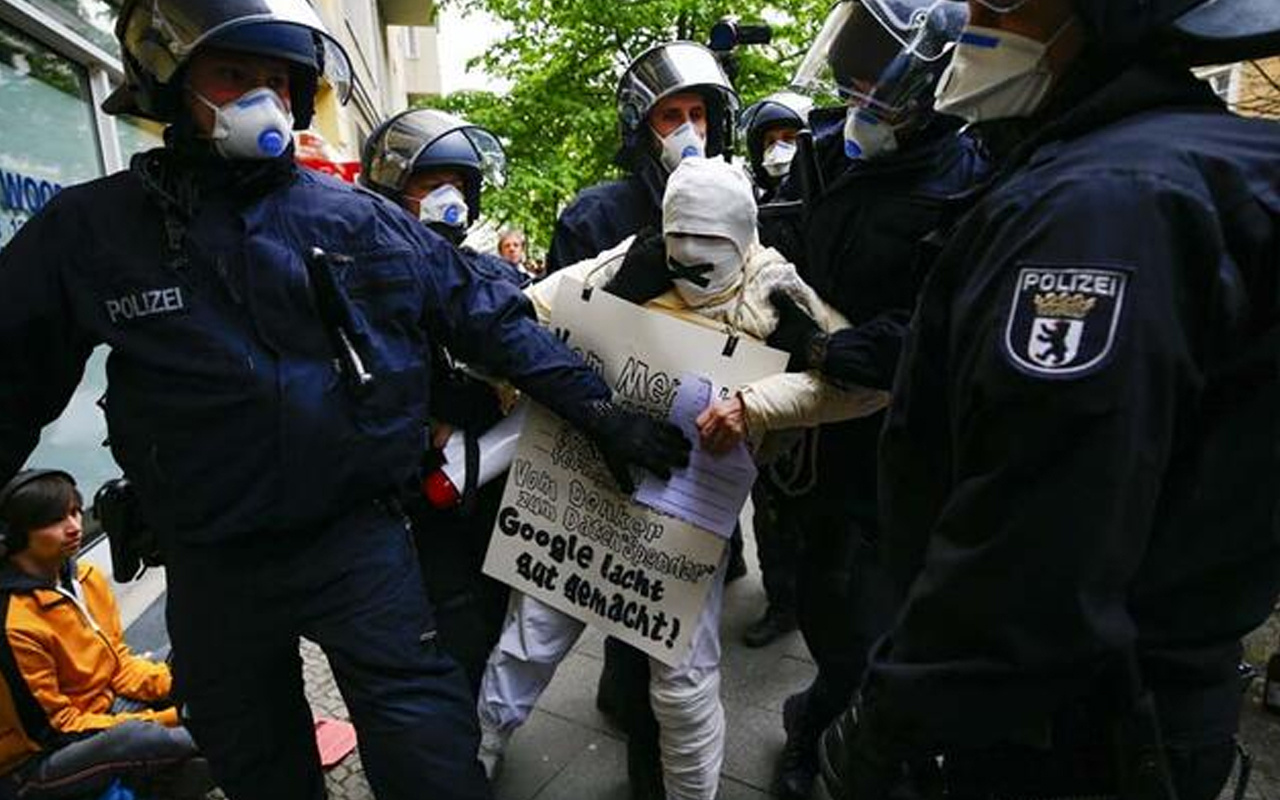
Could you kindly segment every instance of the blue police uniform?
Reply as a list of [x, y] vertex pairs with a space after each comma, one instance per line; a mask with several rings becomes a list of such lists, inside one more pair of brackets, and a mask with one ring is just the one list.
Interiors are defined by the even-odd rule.
[[864, 691], [866, 740], [881, 740], [902, 753], [948, 753], [955, 769], [976, 760], [980, 790], [1022, 796], [1095, 795], [1115, 786], [1113, 738], [1133, 690], [1116, 664], [1133, 663], [1154, 701], [1180, 797], [1213, 797], [1229, 769], [1241, 698], [1236, 672], [1242, 636], [1271, 613], [1280, 581], [1280, 547], [1275, 514], [1280, 472], [1280, 293], [1280, 130], [1274, 122], [1236, 118], [1184, 68], [1138, 65], [1072, 98], [1014, 159], [1008, 175], [961, 221], [924, 289], [882, 444], [887, 550], [896, 575], [910, 588], [904, 609], [872, 661]]
[[[845, 156], [842, 131], [845, 109], [818, 109], [811, 113], [819, 170], [825, 178], [823, 192], [807, 204], [801, 235], [785, 238], [804, 245], [805, 251], [787, 255], [802, 263], [802, 278], [852, 323], [830, 347], [823, 372], [864, 386], [889, 387], [910, 315], [930, 258], [926, 237], [952, 220], [958, 203], [982, 178], [987, 166], [974, 141], [956, 134], [957, 122], [938, 117], [903, 145], [900, 152], [870, 161], [851, 161]], [[815, 464], [807, 491], [780, 504], [780, 514], [792, 517], [800, 533], [797, 575], [799, 625], [820, 672], [806, 692], [789, 701], [785, 721], [789, 740], [779, 775], [779, 788], [789, 796], [805, 794], [816, 767], [816, 745], [821, 731], [847, 706], [862, 675], [871, 646], [889, 624], [898, 598], [879, 562], [876, 545], [879, 533], [877, 466], [877, 442], [884, 413], [869, 418], [822, 426], [805, 440], [806, 453], [797, 460]], [[837, 358], [850, 353], [858, 355], [853, 369]]]
[[[448, 244], [385, 200], [307, 170], [293, 171], [268, 188], [251, 192], [235, 182], [236, 165], [208, 155], [191, 166], [201, 190], [176, 252], [171, 227], [135, 171], [63, 191], [0, 252], [0, 360], [8, 374], [0, 389], [0, 475], [15, 473], [73, 392], [92, 347], [109, 345], [107, 413], [112, 453], [138, 488], [144, 514], [163, 539], [170, 586], [168, 610], [178, 684], [195, 734], [228, 794], [238, 798], [318, 798], [323, 793], [297, 655], [297, 637], [304, 634], [325, 648], [359, 731], [364, 766], [381, 798], [480, 798], [489, 794], [475, 756], [478, 734], [471, 702], [456, 667], [435, 652], [433, 625], [403, 519], [385, 500], [416, 474], [424, 447], [433, 343], [504, 376], [570, 420], [580, 419], [589, 403], [610, 396], [606, 385], [532, 319], [524, 297], [509, 283], [477, 278]], [[338, 369], [308, 281], [304, 257], [314, 247], [351, 257], [333, 273], [352, 311], [352, 343], [375, 378], [369, 392], [356, 394]]]
[[666, 173], [656, 160], [647, 155], [638, 158], [636, 169], [621, 180], [603, 183], [583, 190], [561, 214], [556, 223], [547, 261], [547, 274], [595, 256], [644, 228], [660, 229], [662, 221], [662, 199], [666, 182]]
[[476, 251], [468, 247], [460, 248], [463, 259], [474, 269], [488, 278], [509, 282], [522, 289], [530, 283], [531, 278], [514, 265], [502, 258], [493, 254]]
[[[478, 690], [487, 658], [499, 639], [510, 587], [483, 574], [482, 567], [506, 485], [504, 474], [469, 492], [463, 487], [457, 487], [464, 495], [458, 507], [438, 510], [421, 497], [411, 497], [404, 507], [414, 526], [419, 561], [429, 599], [434, 610], [440, 645], [462, 668], [473, 697]], [[449, 363], [432, 372], [431, 418], [462, 432], [473, 441], [505, 416], [494, 386]], [[461, 246], [457, 249], [464, 263], [482, 277], [524, 288], [530, 278], [501, 258]], [[451, 358], [441, 352], [441, 361]]]

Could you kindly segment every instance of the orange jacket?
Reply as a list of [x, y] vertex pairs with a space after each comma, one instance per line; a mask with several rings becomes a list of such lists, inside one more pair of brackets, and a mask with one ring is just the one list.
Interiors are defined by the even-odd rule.
[[76, 593], [26, 574], [7, 563], [0, 571], [0, 616], [5, 627], [0, 649], [0, 774], [8, 773], [36, 752], [56, 748], [71, 735], [101, 730], [131, 719], [148, 720], [171, 726], [179, 724], [175, 707], [114, 715], [110, 710], [117, 696], [148, 703], [163, 703], [171, 691], [171, 676], [167, 666], [134, 655], [124, 642], [117, 606], [107, 581], [92, 565], [74, 566]]

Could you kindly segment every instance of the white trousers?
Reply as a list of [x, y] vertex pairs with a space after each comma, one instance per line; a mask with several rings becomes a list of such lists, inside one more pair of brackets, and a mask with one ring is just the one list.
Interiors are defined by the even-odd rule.
[[[660, 730], [660, 747], [666, 793], [671, 800], [715, 800], [724, 753], [724, 713], [719, 694], [719, 624], [723, 599], [724, 563], [720, 564], [695, 633], [691, 652], [680, 667], [671, 667], [651, 658], [650, 699]], [[558, 667], [580, 637], [586, 624], [526, 595], [513, 592], [501, 638], [488, 660], [479, 693], [478, 714], [483, 729], [506, 732], [524, 723]]]

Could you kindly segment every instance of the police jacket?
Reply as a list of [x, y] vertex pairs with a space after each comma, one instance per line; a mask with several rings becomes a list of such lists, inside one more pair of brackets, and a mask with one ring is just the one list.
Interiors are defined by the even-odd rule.
[[1226, 742], [1234, 732], [1240, 694], [1235, 676], [1240, 638], [1270, 614], [1280, 581], [1276, 505], [1280, 487], [1280, 125], [1232, 116], [1185, 68], [1137, 65], [1090, 91], [1042, 130], [1011, 172], [960, 223], [927, 282], [898, 379], [882, 447], [886, 550], [910, 592], [896, 625], [874, 657], [865, 689], [869, 723], [918, 748], [1042, 742], [1055, 711], [1100, 687], [1107, 664], [1135, 651], [1145, 683], [1154, 691], [1168, 741]]
[[650, 155], [638, 159], [638, 168], [621, 180], [603, 183], [583, 190], [561, 214], [556, 223], [547, 261], [547, 274], [597, 255], [646, 227], [661, 229], [662, 217], [662, 201], [667, 175], [663, 167]]
[[481, 252], [465, 246], [459, 249], [465, 261], [483, 276], [490, 279], [507, 281], [522, 289], [530, 283], [531, 277], [504, 259], [490, 253]]
[[117, 606], [105, 576], [92, 566], [70, 564], [62, 582], [43, 581], [7, 564], [0, 569], [0, 616], [4, 626], [0, 649], [0, 671], [5, 689], [0, 694], [0, 774], [5, 774], [34, 754], [73, 742], [80, 735], [106, 729], [129, 720], [143, 720], [171, 726], [179, 725], [177, 710], [171, 704], [161, 709], [115, 714], [110, 710], [117, 696], [153, 705], [166, 703], [172, 686], [168, 666], [134, 655], [124, 641]]
[[[17, 470], [36, 443], [41, 427], [59, 415], [79, 381], [86, 358], [97, 344], [110, 346], [106, 412], [113, 455], [139, 489], [144, 513], [155, 528], [181, 542], [209, 542], [257, 532], [299, 530], [396, 489], [414, 476], [424, 447], [433, 343], [441, 343], [460, 358], [500, 374], [570, 420], [577, 420], [591, 400], [608, 397], [608, 386], [535, 322], [524, 296], [510, 283], [483, 279], [463, 264], [453, 247], [389, 201], [287, 162], [285, 176], [264, 188], [241, 186], [236, 167], [209, 154], [179, 157], [168, 148], [148, 156], [170, 172], [194, 176], [200, 199], [180, 228], [181, 244], [174, 248], [170, 221], [136, 169], [65, 190], [22, 229], [0, 255], [0, 470], [4, 477]], [[360, 394], [336, 367], [335, 347], [318, 313], [304, 258], [316, 247], [351, 259], [331, 270], [352, 317], [352, 342], [375, 381]]]
[[[844, 155], [842, 125], [845, 109], [820, 109], [810, 115], [818, 135], [816, 150], [826, 188], [806, 205], [801, 277], [848, 320], [852, 327], [832, 334], [822, 372], [840, 384], [889, 389], [923, 276], [934, 252], [925, 239], [953, 219], [957, 203], [981, 180], [987, 164], [974, 141], [956, 134], [956, 122], [939, 118], [896, 153], [870, 161], [851, 161]], [[814, 491], [834, 516], [855, 518], [868, 534], [878, 527], [876, 453], [882, 415], [823, 428], [816, 444], [818, 469]]]
[[887, 389], [891, 385], [907, 323], [934, 251], [924, 240], [951, 220], [959, 204], [986, 174], [987, 164], [975, 140], [956, 134], [958, 122], [941, 116], [903, 145], [903, 151], [872, 160], [850, 162], [844, 154], [842, 129], [822, 122], [835, 113], [843, 122], [844, 109], [820, 109], [814, 113], [820, 171], [826, 176], [825, 189], [807, 208], [803, 258], [805, 280], [848, 318], [854, 327], [830, 341], [824, 372], [839, 380]]

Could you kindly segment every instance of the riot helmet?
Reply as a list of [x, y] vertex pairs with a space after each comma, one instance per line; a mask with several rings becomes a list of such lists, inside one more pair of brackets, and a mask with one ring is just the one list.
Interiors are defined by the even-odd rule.
[[932, 115], [934, 90], [948, 63], [950, 53], [967, 21], [967, 6], [947, 0], [843, 0], [832, 11], [793, 79], [793, 87], [808, 94], [837, 96], [851, 107], [845, 131], [847, 153], [853, 158], [870, 157], [894, 150], [903, 137], [924, 126]]
[[634, 169], [643, 157], [654, 152], [655, 147], [649, 117], [656, 105], [665, 98], [687, 92], [695, 92], [701, 95], [707, 107], [707, 132], [705, 151], [708, 156], [720, 155], [731, 151], [732, 120], [736, 115], [739, 103], [738, 97], [722, 67], [712, 51], [700, 44], [688, 41], [674, 41], [652, 47], [633, 60], [619, 81], [616, 98], [620, 133], [622, 144], [616, 159], [617, 163], [627, 169]]
[[[1169, 51], [1185, 63], [1194, 66], [1254, 59], [1280, 52], [1280, 4], [1273, 0], [1073, 0], [1074, 9], [1089, 30], [1093, 41], [1109, 51], [1126, 50], [1133, 55], [1135, 46], [1157, 40], [1174, 48]], [[983, 5], [995, 11], [1005, 13], [1016, 10], [1029, 0], [977, 0]]]
[[343, 104], [350, 98], [353, 70], [345, 52], [306, 0], [126, 0], [116, 24], [116, 35], [121, 44], [126, 80], [102, 105], [107, 113], [136, 115], [162, 122], [176, 122], [182, 105], [181, 81], [184, 68], [198, 48], [213, 47], [282, 59], [291, 66], [291, 109], [296, 129], [305, 129], [311, 122], [319, 79], [323, 78]]
[[475, 222], [479, 215], [481, 194], [485, 180], [493, 187], [503, 187], [506, 176], [506, 157], [501, 143], [490, 131], [451, 114], [433, 109], [414, 109], [402, 112], [383, 123], [370, 135], [363, 150], [360, 183], [400, 204], [404, 198], [406, 188], [414, 173], [435, 169], [451, 169], [461, 173], [465, 180], [464, 195], [467, 207], [465, 218], [448, 224], [463, 228]]
[[798, 131], [807, 126], [808, 114], [813, 105], [812, 99], [799, 93], [784, 90], [771, 94], [747, 107], [738, 118], [738, 136], [745, 144], [752, 171], [761, 185], [770, 185], [786, 174], [790, 165], [776, 158], [781, 168], [772, 163], [766, 164], [766, 134], [773, 130], [786, 129]]

